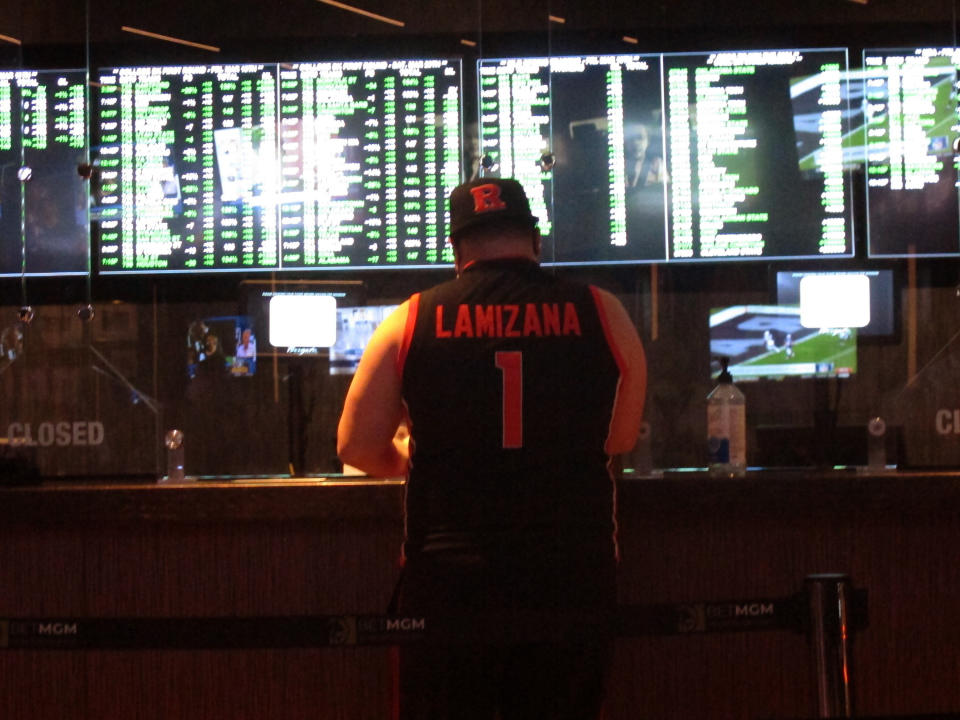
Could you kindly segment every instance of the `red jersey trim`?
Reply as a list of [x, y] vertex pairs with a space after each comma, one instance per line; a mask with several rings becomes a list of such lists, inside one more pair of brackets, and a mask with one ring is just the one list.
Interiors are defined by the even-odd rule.
[[[621, 386], [627, 373], [626, 365], [621, 351], [615, 339], [606, 314], [603, 302], [597, 287], [590, 285], [590, 289], [607, 344], [618, 368], [620, 376], [617, 383], [616, 395], [619, 396]], [[615, 561], [619, 564], [621, 559], [619, 540], [618, 509], [618, 491], [614, 469], [614, 459], [611, 455], [607, 463], [607, 472], [611, 484], [613, 511], [612, 515], [613, 527], [612, 541], [613, 539]], [[616, 406], [616, 396], [613, 404]], [[611, 416], [611, 426], [613, 420]], [[608, 429], [608, 439], [610, 433]]]
[[591, 284], [590, 289], [599, 318], [608, 346], [612, 353], [621, 376], [626, 375], [626, 365], [621, 351], [613, 335], [598, 288]]
[[406, 360], [413, 336], [419, 308], [420, 293], [415, 293], [408, 299], [408, 312], [401, 344], [397, 354], [396, 364], [398, 376], [402, 378]]
[[[408, 312], [403, 335], [396, 359], [396, 368], [402, 383], [405, 364], [412, 341], [419, 309], [420, 293], [415, 293], [408, 299]], [[407, 478], [404, 484], [403, 503], [403, 539], [400, 558], [401, 567], [406, 564], [406, 555], [405, 551], [408, 534], [408, 520], [407, 503], [409, 488], [409, 467], [413, 464], [412, 454], [408, 461]], [[411, 423], [408, 408], [404, 400], [404, 415], [409, 427]], [[398, 701], [394, 708], [394, 720], [399, 717], [399, 706]], [[398, 698], [398, 687], [394, 697]], [[411, 426], [410, 433], [414, 432]]]

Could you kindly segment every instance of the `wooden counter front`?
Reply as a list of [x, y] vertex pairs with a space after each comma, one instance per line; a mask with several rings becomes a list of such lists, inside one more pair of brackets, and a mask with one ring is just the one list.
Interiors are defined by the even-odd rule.
[[[383, 613], [395, 582], [402, 527], [402, 483], [388, 481], [263, 480], [181, 485], [69, 484], [0, 489], [0, 617], [150, 617], [303, 615]], [[627, 605], [785, 597], [800, 590], [808, 574], [840, 571], [869, 592], [869, 627], [854, 640], [854, 711], [860, 715], [960, 712], [960, 630], [953, 615], [960, 595], [960, 477], [952, 475], [773, 473], [729, 481], [687, 476], [630, 479], [620, 482], [621, 602]], [[390, 649], [371, 649], [81, 651], [0, 650], [0, 717], [22, 720], [57, 718], [285, 718], [387, 718], [390, 698]], [[607, 714], [610, 719], [796, 718], [816, 716], [816, 695], [807, 640], [801, 633], [759, 632], [632, 638], [619, 640]]]

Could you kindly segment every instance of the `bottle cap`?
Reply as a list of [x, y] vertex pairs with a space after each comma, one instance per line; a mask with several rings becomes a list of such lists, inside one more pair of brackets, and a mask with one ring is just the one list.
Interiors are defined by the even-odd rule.
[[719, 359], [721, 364], [722, 369], [718, 379], [719, 383], [732, 383], [732, 376], [728, 370], [728, 366], [729, 358], [722, 355]]

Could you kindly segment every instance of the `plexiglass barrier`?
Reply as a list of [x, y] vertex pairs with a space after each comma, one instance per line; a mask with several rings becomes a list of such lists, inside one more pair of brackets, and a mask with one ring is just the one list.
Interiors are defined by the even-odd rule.
[[[267, 316], [249, 312], [247, 288], [240, 279], [217, 280], [204, 292], [224, 295], [204, 301], [159, 300], [167, 289], [156, 279], [158, 300], [114, 300], [1, 307], [0, 444], [5, 472], [40, 477], [160, 478], [167, 473], [166, 433], [180, 430], [186, 476], [310, 476], [342, 473], [334, 445], [340, 410], [365, 338], [401, 298], [438, 278], [399, 274], [392, 282], [363, 280], [371, 305], [348, 308], [334, 321], [336, 338], [329, 347], [271, 346], [269, 328], [258, 323]], [[952, 468], [960, 464], [956, 446], [960, 431], [960, 399], [955, 396], [958, 354], [955, 305], [960, 302], [953, 287], [902, 288], [901, 311], [912, 306], [919, 317], [913, 337], [908, 318], [897, 336], [857, 343], [855, 372], [843, 377], [766, 377], [736, 380], [747, 398], [748, 462], [751, 467], [869, 468], [873, 473], [898, 468]], [[706, 465], [705, 398], [713, 385], [709, 318], [714, 305], [738, 303], [757, 310], [766, 294], [763, 268], [643, 269], [609, 274], [595, 270], [575, 273], [615, 290], [634, 314], [645, 344], [650, 372], [641, 475], [667, 468], [696, 468]], [[763, 356], [765, 350], [762, 329], [790, 317], [757, 312], [740, 318], [740, 343], [754, 337], [752, 352]], [[916, 371], [910, 376], [911, 352], [916, 352]], [[828, 334], [814, 331], [811, 340]]]

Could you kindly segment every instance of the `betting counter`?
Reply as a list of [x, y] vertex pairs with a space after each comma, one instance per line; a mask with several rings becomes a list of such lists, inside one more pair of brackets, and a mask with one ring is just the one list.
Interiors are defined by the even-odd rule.
[[[204, 717], [382, 717], [390, 701], [390, 647], [270, 647], [239, 649], [166, 648], [160, 638], [151, 650], [9, 649], [10, 618], [279, 618], [384, 613], [398, 577], [404, 488], [402, 481], [341, 478], [204, 480], [175, 485], [151, 483], [58, 483], [0, 488], [0, 620], [0, 672], [17, 691], [0, 694], [3, 717], [48, 718], [74, 707], [75, 717], [140, 716], [148, 709], [185, 718], [202, 708]], [[750, 471], [745, 478], [710, 478], [698, 472], [626, 477], [619, 481], [620, 604], [713, 603], [791, 596], [811, 573], [843, 573], [868, 596], [866, 627], [851, 635], [853, 708], [862, 715], [960, 711], [960, 691], [953, 677], [960, 658], [960, 638], [951, 614], [960, 586], [955, 547], [960, 534], [960, 476], [950, 473], [868, 473], [806, 471]], [[620, 638], [610, 696], [609, 717], [725, 717], [815, 717], [816, 688], [810, 669], [810, 646], [802, 631], [735, 631]]]

